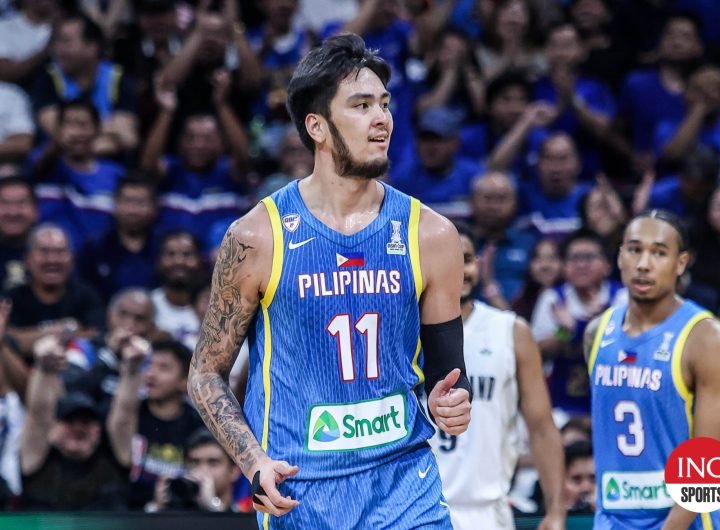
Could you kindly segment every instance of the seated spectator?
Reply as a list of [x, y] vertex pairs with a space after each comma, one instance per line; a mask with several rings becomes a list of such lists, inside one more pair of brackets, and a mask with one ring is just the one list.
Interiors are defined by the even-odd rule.
[[[154, 341], [151, 349], [140, 343], [130, 348], [124, 354], [120, 369], [120, 378], [117, 391], [113, 399], [108, 420], [108, 431], [112, 445], [117, 452], [119, 460], [125, 465], [132, 464], [130, 505], [134, 508], [141, 508], [152, 499], [156, 481], [161, 475], [177, 479], [184, 474], [183, 448], [188, 437], [203, 425], [199, 415], [186, 399], [187, 376], [192, 353], [176, 340]], [[138, 392], [143, 381], [147, 390], [147, 398], [141, 401]], [[150, 364], [143, 373], [141, 367], [146, 355], [150, 355]], [[132, 433], [125, 429], [128, 425], [132, 426]]]
[[259, 200], [268, 196], [293, 180], [303, 178], [309, 175], [313, 170], [313, 157], [311, 152], [304, 146], [296, 128], [292, 125], [287, 128], [281, 147], [278, 162], [278, 171], [264, 178], [258, 189], [256, 190], [255, 195]]
[[115, 226], [98, 240], [87, 243], [82, 249], [77, 260], [80, 275], [93, 286], [106, 302], [117, 292], [128, 287], [137, 286], [149, 289], [155, 286], [155, 271], [154, 264], [157, 258], [158, 242], [153, 230], [153, 224], [157, 216], [157, 203], [153, 183], [137, 178], [128, 178], [120, 181], [114, 195], [115, 203], [114, 214]]
[[589, 418], [574, 417], [569, 419], [560, 429], [564, 447], [567, 447], [576, 442], [581, 441], [591, 443], [592, 439], [592, 433], [591, 422]]
[[[203, 427], [187, 438], [184, 449], [184, 460], [185, 476], [173, 479], [162, 477], [157, 481], [153, 503], [148, 505], [146, 511], [182, 510], [187, 509], [215, 512], [225, 512], [238, 511], [233, 501], [233, 486], [241, 475], [240, 469], [208, 430]], [[181, 484], [188, 487], [183, 488]]]
[[11, 341], [5, 335], [6, 328], [12, 307], [11, 303], [5, 299], [0, 299], [0, 512], [8, 503], [10, 496], [19, 496], [22, 488], [19, 464], [20, 460], [20, 442], [22, 429], [24, 424], [25, 412], [23, 404], [26, 394], [29, 369], [26, 363], [20, 357]]
[[113, 200], [112, 195], [125, 171], [123, 167], [113, 162], [98, 158], [91, 147], [100, 133], [100, 118], [92, 103], [81, 100], [72, 100], [58, 105], [58, 133], [38, 154], [33, 165], [33, 173], [37, 184], [41, 221], [52, 222], [64, 227], [72, 237], [73, 248], [79, 249], [86, 243], [102, 236], [112, 225]]
[[33, 76], [46, 60], [52, 32], [52, 25], [60, 10], [60, 6], [58, 0], [24, 0], [20, 5], [19, 10], [0, 19], [0, 81], [18, 83], [27, 89], [31, 83]]
[[59, 123], [59, 107], [60, 103], [82, 98], [91, 101], [99, 113], [101, 126], [99, 136], [93, 141], [92, 151], [99, 156], [122, 156], [138, 145], [137, 122], [135, 114], [135, 86], [119, 67], [103, 59], [104, 38], [101, 29], [90, 19], [80, 14], [66, 18], [59, 22], [52, 46], [52, 63], [40, 76], [35, 83], [32, 96], [38, 123], [47, 136], [52, 137]]
[[549, 369], [549, 386], [553, 406], [571, 415], [590, 415], [590, 392], [587, 367], [582, 348], [583, 333], [588, 323], [608, 307], [626, 299], [627, 293], [619, 282], [608, 280], [611, 269], [602, 238], [590, 231], [580, 230], [568, 236], [563, 246], [564, 282], [543, 292], [535, 306], [531, 321], [533, 336], [537, 341]]
[[656, 182], [655, 175], [652, 171], [648, 171], [634, 193], [633, 209], [636, 214], [648, 208], [666, 209], [682, 218], [693, 219], [701, 217], [706, 206], [708, 197], [716, 186], [720, 175], [720, 157], [717, 151], [705, 146], [697, 145], [685, 157], [678, 176], [666, 176]]
[[533, 227], [541, 236], [561, 239], [570, 232], [579, 228], [581, 223], [579, 205], [582, 198], [588, 190], [588, 184], [578, 184], [577, 180], [581, 171], [581, 161], [575, 144], [571, 136], [561, 133], [549, 137], [542, 145], [539, 152], [538, 171], [538, 181], [522, 181], [520, 190], [519, 227]]
[[18, 87], [10, 83], [0, 82], [0, 163], [23, 161], [30, 151], [32, 146], [35, 129], [30, 102], [25, 93]]
[[458, 156], [459, 140], [459, 123], [457, 115], [448, 109], [439, 107], [427, 111], [420, 117], [416, 132], [416, 149], [406, 149], [405, 155], [390, 171], [391, 183], [400, 190], [416, 197], [442, 214], [454, 218], [467, 218], [470, 214], [468, 203], [473, 178], [483, 170], [479, 163]]
[[603, 83], [580, 74], [579, 68], [585, 56], [577, 29], [569, 23], [562, 23], [550, 29], [547, 39], [546, 50], [549, 66], [549, 74], [535, 83], [535, 98], [556, 105], [559, 112], [558, 117], [548, 126], [551, 130], [565, 132], [575, 138], [582, 160], [583, 179], [591, 179], [599, 168], [598, 143], [606, 139], [610, 123], [615, 114], [615, 103], [611, 91]]
[[716, 187], [711, 194], [704, 213], [691, 228], [691, 251], [693, 257], [690, 261], [689, 285], [684, 288], [683, 296], [689, 298], [717, 314], [720, 310], [720, 261], [720, 188]]
[[196, 286], [205, 280], [202, 260], [198, 241], [189, 232], [175, 231], [165, 235], [160, 243], [159, 256], [157, 262], [157, 270], [160, 277], [160, 286], [151, 292], [151, 296], [155, 309], [155, 323], [158, 328], [168, 333], [190, 348], [194, 349], [200, 322], [192, 307], [192, 295]]
[[656, 67], [632, 71], [625, 79], [619, 94], [617, 124], [620, 131], [628, 134], [636, 158], [646, 159], [641, 169], [651, 166], [654, 158], [653, 151], [653, 135], [657, 124], [664, 121], [677, 122], [681, 120], [684, 114], [683, 94], [689, 71], [702, 56], [703, 46], [699, 36], [699, 29], [695, 20], [681, 15], [675, 15], [668, 19], [661, 33], [657, 49], [658, 63]]
[[480, 118], [485, 107], [484, 88], [480, 69], [473, 55], [470, 43], [464, 35], [451, 31], [445, 31], [439, 36], [437, 46], [429, 52], [426, 59], [428, 71], [420, 89], [421, 93], [417, 99], [415, 111], [418, 115], [434, 107], [446, 107], [456, 112], [463, 122]]
[[565, 479], [564, 496], [569, 515], [593, 513], [596, 509], [596, 481], [592, 447], [591, 443], [587, 441], [577, 441], [565, 447]]
[[128, 288], [115, 294], [108, 304], [105, 333], [94, 338], [85, 346], [93, 351], [87, 356], [95, 361], [89, 368], [72, 365], [63, 372], [63, 380], [68, 391], [78, 390], [88, 394], [98, 406], [98, 411], [103, 418], [107, 417], [112, 399], [117, 390], [119, 375], [119, 368], [126, 351], [138, 342], [152, 340], [161, 336], [154, 324], [154, 308], [148, 291], [140, 288]]
[[489, 83], [486, 93], [488, 115], [487, 122], [483, 124], [466, 126], [461, 133], [461, 155], [470, 157], [487, 155], [487, 163], [491, 168], [512, 172], [518, 177], [530, 177], [530, 170], [542, 142], [549, 134], [545, 128], [557, 117], [557, 107], [546, 102], [532, 102], [532, 87], [526, 74], [521, 71], [508, 71], [501, 74]]
[[[473, 186], [472, 205], [474, 223], [472, 225], [478, 241], [477, 247], [484, 265], [481, 269], [480, 281], [482, 286], [481, 296], [490, 304], [503, 309], [509, 309], [507, 302], [496, 302], [497, 290], [505, 301], [514, 299], [521, 291], [524, 281], [531, 250], [535, 242], [535, 236], [531, 232], [518, 230], [512, 227], [517, 207], [517, 196], [513, 183], [507, 174], [500, 172], [490, 172], [480, 175]], [[491, 269], [493, 282], [487, 277]]]
[[9, 290], [26, 282], [26, 273], [23, 261], [27, 247], [27, 241], [31, 230], [37, 222], [38, 218], [37, 199], [32, 185], [28, 180], [15, 176], [0, 178], [0, 292]]
[[62, 398], [63, 386], [60, 374], [67, 365], [66, 350], [55, 335], [46, 335], [35, 344], [35, 368], [30, 377], [27, 398], [27, 413], [20, 452], [20, 461], [23, 477], [23, 508], [31, 510], [65, 510], [120, 509], [124, 507], [125, 486], [127, 482], [127, 469], [119, 462], [118, 453], [110, 447], [94, 402], [89, 396], [81, 393], [71, 393]]
[[688, 82], [688, 86], [685, 95], [686, 111], [682, 119], [674, 121], [666, 120], [658, 123], [654, 131], [654, 144], [656, 153], [664, 162], [672, 167], [682, 162], [697, 143], [720, 152], [720, 68], [713, 66], [706, 66], [695, 72]]
[[60, 227], [50, 224], [42, 224], [33, 229], [29, 237], [25, 261], [30, 277], [29, 283], [11, 289], [7, 294], [13, 305], [8, 331], [18, 343], [19, 350], [27, 357], [31, 355], [33, 344], [41, 337], [48, 334], [56, 336], [63, 334], [91, 336], [103, 326], [102, 305], [98, 296], [90, 287], [71, 276], [74, 258], [67, 235]]
[[502, 0], [493, 3], [487, 24], [488, 32], [485, 37], [486, 44], [479, 46], [476, 51], [481, 70], [485, 79], [490, 80], [509, 68], [522, 68], [528, 71], [534, 80], [547, 71], [547, 60], [538, 45], [539, 30], [535, 3], [528, 0]]
[[557, 242], [546, 238], [538, 240], [532, 250], [523, 288], [517, 297], [511, 301], [511, 309], [524, 319], [530, 322], [537, 300], [542, 292], [553, 287], [559, 283], [562, 277], [562, 261]]
[[590, 230], [601, 236], [605, 242], [606, 253], [611, 259], [611, 263], [615, 263], [619, 247], [622, 241], [622, 233], [628, 218], [628, 212], [620, 197], [606, 176], [601, 174], [597, 178], [597, 184], [580, 200], [580, 212], [582, 227]]
[[206, 234], [213, 222], [228, 216], [239, 217], [248, 205], [244, 197], [248, 191], [244, 168], [247, 157], [247, 137], [239, 120], [228, 104], [229, 73], [225, 72], [217, 74], [214, 97], [217, 117], [211, 114], [201, 114], [189, 116], [183, 125], [178, 147], [178, 155], [163, 155], [177, 102], [174, 90], [157, 83], [156, 94], [161, 110], [151, 130], [142, 154], [141, 166], [144, 170], [159, 177], [159, 206], [158, 231], [183, 229], [191, 232], [199, 238]]

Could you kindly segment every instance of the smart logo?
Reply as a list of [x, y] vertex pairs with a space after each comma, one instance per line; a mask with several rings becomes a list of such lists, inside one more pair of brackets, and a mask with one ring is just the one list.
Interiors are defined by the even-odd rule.
[[620, 489], [615, 479], [611, 478], [608, 483], [606, 487], [606, 499], [609, 501], [615, 501], [620, 500], [621, 496]]
[[308, 423], [306, 446], [309, 451], [344, 451], [368, 448], [388, 444], [402, 439], [408, 435], [407, 422], [406, 402], [404, 394], [395, 394], [383, 398], [355, 403], [328, 405], [317, 405], [311, 408]]
[[315, 423], [313, 430], [313, 440], [320, 442], [330, 442], [339, 438], [340, 435], [338, 425], [334, 417], [326, 410], [320, 416]]

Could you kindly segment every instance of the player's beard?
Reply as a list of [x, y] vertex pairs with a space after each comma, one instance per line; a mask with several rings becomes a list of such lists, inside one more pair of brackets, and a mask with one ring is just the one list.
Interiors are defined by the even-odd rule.
[[366, 179], [375, 179], [385, 175], [389, 167], [390, 163], [387, 157], [383, 160], [364, 163], [356, 161], [352, 156], [340, 132], [331, 119], [328, 119], [329, 128], [333, 141], [333, 149], [332, 154], [336, 172], [339, 176], [346, 177], [358, 177]]

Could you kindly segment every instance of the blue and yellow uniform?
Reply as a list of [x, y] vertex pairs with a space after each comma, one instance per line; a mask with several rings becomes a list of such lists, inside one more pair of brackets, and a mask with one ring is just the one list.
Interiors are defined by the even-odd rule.
[[423, 382], [419, 306], [422, 287], [418, 242], [420, 203], [386, 185], [383, 203], [376, 219], [357, 233], [348, 236], [332, 230], [313, 216], [304, 204], [295, 181], [263, 201], [271, 219], [274, 246], [272, 271], [255, 325], [249, 335], [251, 368], [244, 411], [249, 425], [270, 457], [300, 466], [298, 475], [280, 485], [281, 493], [300, 500], [301, 504], [282, 518], [259, 515], [261, 528], [356, 528], [450, 528], [447, 506], [443, 500], [437, 467], [427, 441], [434, 431], [418, 402], [415, 389]]
[[[602, 316], [589, 358], [589, 366], [592, 394], [592, 417], [596, 475], [598, 482], [597, 509], [594, 526], [595, 530], [660, 529], [674, 503], [664, 484], [664, 471], [667, 459], [674, 448], [693, 435], [693, 394], [687, 387], [682, 375], [681, 360], [687, 338], [696, 323], [713, 316], [692, 302], [684, 301], [680, 307], [663, 322], [637, 336], [629, 337], [622, 329], [628, 305], [610, 308]], [[696, 530], [720, 529], [720, 512], [697, 516], [690, 528]]]

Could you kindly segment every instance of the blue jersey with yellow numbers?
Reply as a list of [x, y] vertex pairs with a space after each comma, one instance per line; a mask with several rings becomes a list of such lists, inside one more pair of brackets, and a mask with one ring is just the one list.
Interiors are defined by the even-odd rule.
[[[593, 439], [597, 485], [597, 508], [594, 529], [660, 529], [673, 503], [664, 483], [664, 471], [667, 459], [678, 445], [693, 435], [693, 393], [687, 388], [682, 374], [681, 363], [684, 345], [690, 332], [697, 323], [713, 315], [690, 301], [684, 301], [666, 320], [639, 335], [630, 337], [622, 329], [628, 305], [609, 308], [602, 316], [589, 358], [591, 388]], [[701, 529], [720, 528], [720, 518], [718, 512], [697, 517], [690, 528]]]
[[317, 220], [303, 203], [297, 180], [263, 200], [270, 217], [273, 236], [273, 261], [270, 279], [254, 326], [249, 335], [250, 373], [244, 410], [249, 426], [271, 458], [283, 460], [300, 467], [296, 480], [311, 480], [344, 476], [369, 469], [398, 457], [426, 443], [434, 431], [417, 402], [415, 387], [423, 381], [420, 341], [419, 297], [422, 291], [418, 243], [420, 202], [384, 184], [385, 196], [377, 218], [354, 235], [340, 234]]

